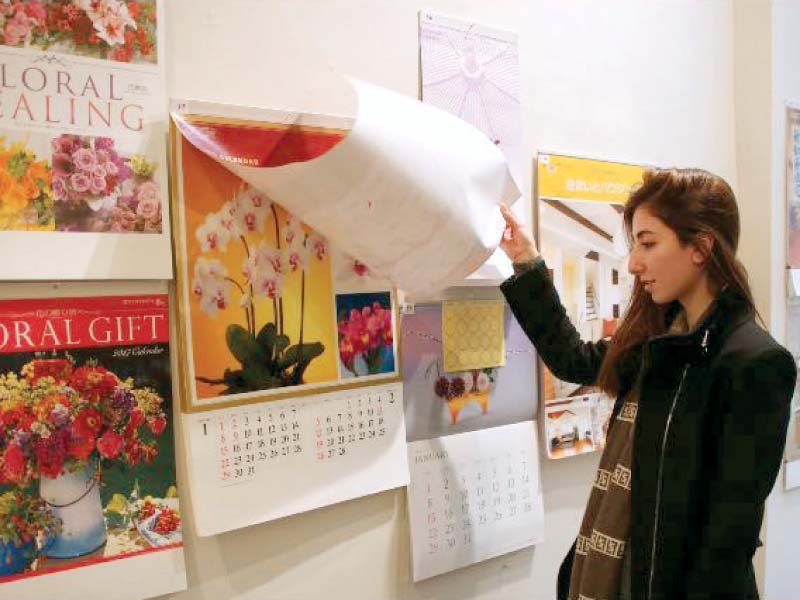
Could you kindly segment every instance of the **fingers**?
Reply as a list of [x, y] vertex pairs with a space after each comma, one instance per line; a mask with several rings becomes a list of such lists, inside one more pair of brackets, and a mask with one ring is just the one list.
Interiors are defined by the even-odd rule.
[[503, 217], [507, 226], [513, 230], [521, 229], [522, 224], [508, 207], [504, 204], [500, 204], [500, 210]]

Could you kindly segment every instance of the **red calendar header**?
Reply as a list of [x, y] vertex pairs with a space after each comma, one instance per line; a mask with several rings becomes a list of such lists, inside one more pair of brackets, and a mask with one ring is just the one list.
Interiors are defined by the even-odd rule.
[[133, 296], [111, 296], [12, 300], [0, 301], [0, 353], [55, 350], [62, 349], [147, 344], [169, 341], [169, 304], [167, 295], [137, 295]]

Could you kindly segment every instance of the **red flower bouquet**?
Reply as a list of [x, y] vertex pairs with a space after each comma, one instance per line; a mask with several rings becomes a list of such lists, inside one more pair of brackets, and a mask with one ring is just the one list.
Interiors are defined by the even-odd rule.
[[129, 465], [152, 461], [158, 452], [156, 439], [166, 428], [166, 416], [161, 407], [163, 399], [150, 388], [134, 388], [132, 380], [122, 380], [112, 372], [92, 363], [77, 368], [69, 359], [35, 359], [24, 366], [20, 374], [9, 372], [0, 376], [0, 482], [23, 484], [44, 476], [51, 478], [84, 468], [87, 463], [100, 459], [119, 460]]
[[338, 318], [339, 349], [340, 359], [344, 367], [355, 375], [376, 374], [393, 370], [393, 362], [389, 363], [393, 358], [392, 351], [393, 344], [392, 313], [391, 308], [384, 308], [376, 301], [370, 306], [365, 306], [360, 309], [352, 308], [348, 313], [342, 312]]

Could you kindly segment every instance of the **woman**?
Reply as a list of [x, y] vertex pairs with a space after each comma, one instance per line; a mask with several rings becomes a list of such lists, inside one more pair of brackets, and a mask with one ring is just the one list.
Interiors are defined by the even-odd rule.
[[569, 320], [533, 241], [506, 206], [501, 208], [507, 224], [501, 246], [515, 264], [515, 275], [500, 286], [516, 317], [555, 376], [570, 382], [597, 386], [617, 398], [605, 448], [576, 543], [560, 567], [558, 599], [631, 598], [638, 600], [733, 599], [758, 598], [752, 563], [766, 499], [774, 483], [782, 457], [796, 372], [792, 356], [755, 323], [756, 312], [745, 270], [735, 256], [739, 237], [739, 216], [733, 192], [721, 178], [702, 170], [647, 170], [642, 185], [631, 195], [623, 214], [630, 244], [629, 269], [636, 279], [625, 318], [610, 341], [583, 342]]

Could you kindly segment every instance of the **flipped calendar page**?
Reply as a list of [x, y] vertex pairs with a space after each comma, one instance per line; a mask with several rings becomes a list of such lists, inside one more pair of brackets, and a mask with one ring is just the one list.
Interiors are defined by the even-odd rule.
[[543, 541], [543, 507], [539, 476], [538, 447], [536, 433], [536, 391], [534, 350], [508, 309], [504, 310], [505, 366], [454, 372], [444, 371], [442, 340], [442, 304], [432, 303], [406, 308], [401, 320], [402, 359], [410, 477], [408, 500], [414, 581], [419, 581], [532, 545]]
[[[389, 283], [376, 277], [367, 267], [343, 253], [277, 203], [254, 189], [173, 130], [175, 245], [177, 272], [178, 339], [180, 348], [184, 437], [189, 465], [190, 499], [198, 535], [212, 535], [404, 485], [408, 482], [402, 395], [397, 356], [395, 293]], [[240, 108], [216, 106], [212, 115], [196, 115], [192, 118], [214, 136], [236, 141], [230, 160], [244, 159], [254, 147], [273, 149], [263, 159], [277, 164], [309, 160], [340, 142], [348, 127], [346, 120], [323, 117], [285, 126], [270, 110], [271, 120], [258, 120], [259, 111], [245, 115]]]

